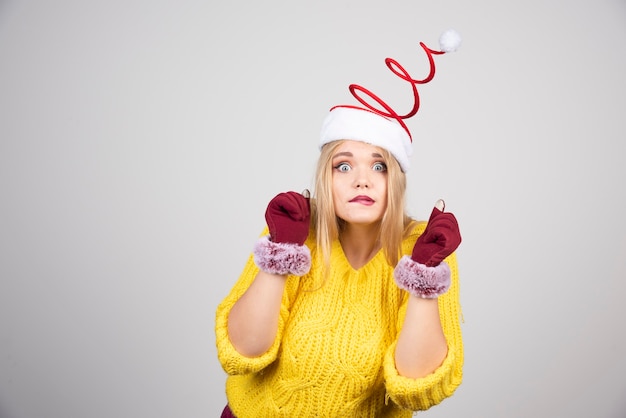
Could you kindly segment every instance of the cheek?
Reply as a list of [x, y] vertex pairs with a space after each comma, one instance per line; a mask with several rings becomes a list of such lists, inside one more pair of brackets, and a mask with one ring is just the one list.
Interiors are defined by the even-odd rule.
[[383, 205], [385, 211], [386, 211], [388, 204], [388, 186], [387, 179], [386, 176], [384, 180], [381, 184], [380, 189], [382, 190], [381, 197], [381, 202]]
[[338, 185], [335, 177], [333, 177], [331, 184], [331, 194], [334, 201], [336, 200], [338, 188]]
[[383, 212], [386, 212], [388, 207], [388, 203], [386, 195], [385, 196], [383, 199]]
[[331, 184], [331, 190], [332, 196], [335, 201], [339, 198], [344, 194], [345, 194], [346, 184], [346, 176], [333, 176]]
[[332, 181], [332, 187], [331, 192], [334, 210], [336, 215], [343, 219], [345, 210], [345, 202], [347, 195], [346, 188], [344, 184], [340, 181]]

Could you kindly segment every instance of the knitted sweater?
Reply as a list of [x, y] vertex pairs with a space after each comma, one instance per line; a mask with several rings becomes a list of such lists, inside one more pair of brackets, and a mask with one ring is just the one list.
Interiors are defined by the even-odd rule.
[[[219, 304], [216, 314], [216, 341], [219, 361], [227, 374], [226, 391], [229, 404], [237, 418], [312, 417], [412, 417], [412, 411], [429, 409], [451, 395], [462, 381], [463, 345], [459, 320], [460, 312], [458, 274], [455, 254], [446, 259], [453, 275], [450, 290], [438, 299], [441, 321], [448, 345], [448, 355], [438, 369], [424, 378], [413, 379], [400, 376], [395, 367], [394, 351], [406, 310], [408, 294], [396, 286], [393, 276], [394, 266], [389, 266], [381, 249], [363, 268], [356, 270], [348, 263], [339, 241], [332, 246], [330, 274], [322, 284], [322, 267], [313, 263], [310, 272], [302, 277], [288, 276], [282, 300], [277, 337], [272, 347], [263, 355], [253, 358], [240, 355], [229, 342], [227, 320], [231, 308], [252, 282], [258, 270], [251, 255], [240, 277], [228, 296]], [[426, 225], [419, 223], [402, 245], [402, 254], [410, 254], [417, 238]], [[312, 259], [316, 260], [315, 242], [310, 238], [305, 244], [311, 249]]]

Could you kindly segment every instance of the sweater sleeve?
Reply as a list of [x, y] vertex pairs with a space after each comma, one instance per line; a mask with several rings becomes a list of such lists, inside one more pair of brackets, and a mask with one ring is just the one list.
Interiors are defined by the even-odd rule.
[[[392, 344], [386, 352], [384, 362], [384, 371], [387, 395], [393, 402], [402, 408], [413, 410], [425, 410], [440, 403], [446, 398], [452, 395], [462, 381], [463, 355], [463, 345], [460, 324], [461, 315], [458, 270], [456, 260], [456, 255], [452, 254], [445, 260], [451, 268], [451, 285], [448, 292], [438, 298], [441, 322], [448, 346], [448, 353], [441, 365], [430, 375], [417, 379], [408, 378], [400, 375], [395, 366], [394, 356], [396, 343]], [[399, 321], [403, 321], [406, 310], [406, 300], [400, 312]]]
[[284, 326], [289, 314], [289, 295], [293, 293], [289, 289], [297, 284], [297, 278], [290, 275], [287, 279], [286, 290], [283, 295], [279, 317], [277, 336], [273, 344], [267, 352], [257, 357], [247, 357], [240, 354], [231, 343], [228, 333], [228, 317], [233, 306], [249, 287], [260, 269], [254, 264], [254, 256], [250, 255], [238, 280], [229, 293], [217, 307], [215, 327], [217, 354], [222, 367], [227, 374], [234, 375], [253, 373], [264, 369], [276, 359], [282, 337]]

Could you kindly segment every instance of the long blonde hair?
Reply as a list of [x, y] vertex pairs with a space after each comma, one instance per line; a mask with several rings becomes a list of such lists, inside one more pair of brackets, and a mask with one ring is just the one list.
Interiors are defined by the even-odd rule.
[[[312, 225], [315, 232], [318, 251], [318, 256], [323, 258], [326, 273], [330, 267], [330, 255], [332, 242], [339, 238], [342, 222], [336, 215], [333, 201], [332, 186], [332, 159], [335, 151], [344, 141], [340, 140], [331, 142], [323, 146], [317, 165], [315, 181], [314, 197], [311, 202], [312, 216]], [[401, 244], [413, 221], [405, 212], [406, 176], [393, 156], [386, 150], [381, 148], [384, 161], [387, 166], [387, 208], [381, 222], [380, 235], [381, 246], [390, 265], [395, 266], [400, 258]]]

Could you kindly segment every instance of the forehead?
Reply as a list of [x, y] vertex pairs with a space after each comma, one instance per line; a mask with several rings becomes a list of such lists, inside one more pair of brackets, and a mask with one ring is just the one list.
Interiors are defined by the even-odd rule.
[[382, 148], [374, 145], [359, 141], [349, 140], [345, 140], [339, 145], [335, 151], [335, 154], [348, 152], [353, 154], [362, 153], [369, 155], [376, 154], [381, 158], [384, 154]]

